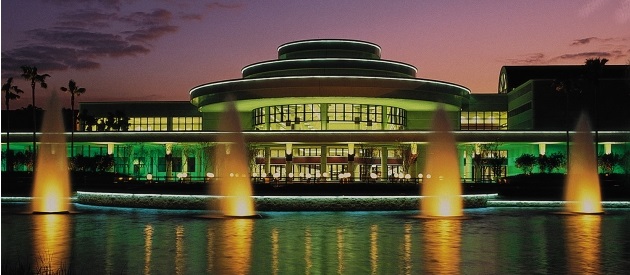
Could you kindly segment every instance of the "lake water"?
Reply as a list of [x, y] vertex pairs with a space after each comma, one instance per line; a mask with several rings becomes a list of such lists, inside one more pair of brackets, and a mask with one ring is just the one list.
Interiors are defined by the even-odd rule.
[[205, 211], [186, 211], [96, 207], [74, 204], [75, 213], [68, 215], [38, 215], [24, 214], [28, 207], [27, 203], [2, 203], [2, 272], [16, 272], [23, 269], [66, 271], [77, 274], [437, 274], [621, 274], [630, 270], [630, 209], [605, 209], [606, 215], [557, 215], [558, 208], [490, 208], [465, 210], [465, 220], [420, 219], [410, 218], [419, 211], [377, 212], [262, 212], [263, 219], [204, 219]]

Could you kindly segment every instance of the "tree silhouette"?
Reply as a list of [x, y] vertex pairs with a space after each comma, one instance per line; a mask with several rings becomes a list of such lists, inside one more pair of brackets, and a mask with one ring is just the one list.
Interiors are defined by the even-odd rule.
[[7, 155], [6, 153], [7, 169], [8, 171], [12, 171], [12, 153], [10, 149], [10, 111], [9, 104], [11, 100], [15, 100], [20, 98], [20, 94], [24, 92], [12, 83], [14, 77], [11, 77], [6, 80], [8, 81], [2, 86], [2, 91], [5, 92], [5, 100], [7, 120], [6, 126], [7, 130]]
[[33, 122], [33, 146], [32, 153], [33, 151], [32, 157], [34, 158], [36, 154], [36, 143], [37, 119], [35, 109], [36, 111], [35, 98], [35, 88], [37, 83], [39, 83], [41, 88], [47, 89], [47, 84], [45, 81], [46, 78], [51, 76], [47, 74], [39, 75], [36, 67], [26, 66], [22, 66], [21, 68], [23, 72], [21, 75], [22, 78], [28, 81], [30, 81], [32, 90], [32, 102], [33, 110], [32, 114]]
[[83, 125], [82, 130], [85, 131], [93, 131], [93, 127], [97, 125], [97, 120], [93, 115], [89, 114], [87, 109], [84, 109], [79, 115], [79, 120], [83, 122]]
[[78, 96], [86, 92], [86, 88], [79, 87], [77, 86], [75, 81], [71, 79], [70, 81], [69, 79], [68, 87], [61, 87], [62, 91], [70, 93], [71, 97], [71, 111], [72, 115], [71, 138], [71, 156], [75, 155], [74, 154], [74, 137], [73, 139], [76, 122], [76, 118], [74, 105], [75, 101], [75, 95]]

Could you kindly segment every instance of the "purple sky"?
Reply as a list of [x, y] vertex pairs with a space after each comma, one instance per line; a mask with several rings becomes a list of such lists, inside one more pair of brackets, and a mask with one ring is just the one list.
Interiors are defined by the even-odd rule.
[[189, 100], [188, 92], [192, 87], [209, 82], [240, 78], [240, 70], [248, 64], [277, 58], [276, 50], [279, 45], [295, 40], [329, 38], [357, 39], [376, 43], [382, 47], [382, 58], [408, 63], [419, 68], [418, 77], [451, 82], [466, 86], [475, 93], [496, 93], [500, 68], [504, 65], [583, 64], [587, 58], [600, 57], [609, 59], [609, 64], [628, 64], [630, 60], [630, 0], [573, 0], [551, 1], [534, 0], [512, 1], [497, 0], [355, 1], [334, 0], [212, 1], [176, 0], [13, 0], [1, 2], [2, 84], [9, 76], [25, 93], [20, 100], [11, 102], [11, 108], [27, 106], [31, 102], [29, 84], [19, 79], [22, 65], [37, 66], [40, 74], [49, 73], [48, 89], [36, 88], [37, 105], [41, 107], [52, 91], [67, 86], [68, 80], [73, 79], [88, 91], [78, 98], [80, 102], [95, 101]]

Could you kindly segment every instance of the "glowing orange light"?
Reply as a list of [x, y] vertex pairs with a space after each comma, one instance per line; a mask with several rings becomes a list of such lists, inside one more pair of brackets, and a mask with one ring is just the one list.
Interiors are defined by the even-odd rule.
[[38, 151], [32, 195], [33, 199], [32, 204], [32, 210], [35, 212], [43, 212], [47, 213], [56, 212], [68, 212], [70, 207], [70, 181], [67, 158], [66, 147], [66, 142], [63, 132], [63, 125], [61, 113], [61, 108], [59, 107], [55, 95], [51, 99], [51, 104], [45, 115], [42, 127], [42, 137], [40, 140], [40, 146]]
[[227, 107], [227, 111], [223, 114], [219, 128], [226, 133], [219, 137], [220, 144], [215, 147], [215, 168], [220, 177], [212, 186], [211, 191], [213, 195], [221, 196], [220, 205], [220, 211], [227, 216], [253, 216], [256, 214], [252, 196], [253, 192], [249, 177], [234, 176], [232, 177], [227, 175], [250, 175], [245, 142], [242, 135], [240, 125], [239, 115], [235, 108], [234, 104], [230, 101]]
[[568, 173], [565, 185], [565, 199], [567, 203], [565, 208], [568, 212], [579, 213], [599, 213], [603, 212], [601, 204], [601, 194], [599, 176], [598, 177], [596, 155], [593, 144], [594, 142], [586, 116], [583, 113], [576, 128], [576, 133], [573, 139], [572, 151], [570, 150]]
[[[428, 216], [439, 216], [446, 217], [463, 215], [463, 201], [461, 197], [462, 191], [461, 182], [459, 174], [457, 154], [453, 135], [449, 132], [450, 128], [446, 114], [444, 110], [440, 108], [434, 116], [433, 123], [434, 132], [429, 137], [429, 145], [427, 149], [427, 162], [426, 167], [427, 175], [422, 184], [421, 193], [422, 197], [421, 202], [421, 210], [423, 215]], [[436, 177], [430, 177], [429, 174], [440, 175]]]

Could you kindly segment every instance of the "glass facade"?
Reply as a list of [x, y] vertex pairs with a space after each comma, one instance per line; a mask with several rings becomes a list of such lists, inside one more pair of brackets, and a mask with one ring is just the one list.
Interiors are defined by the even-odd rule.
[[129, 131], [168, 131], [167, 117], [133, 117], [129, 119]]
[[173, 131], [198, 131], [202, 130], [202, 118], [200, 117], [174, 117], [172, 118], [173, 124]]
[[[382, 123], [386, 122], [388, 125], [384, 130], [403, 130], [406, 125], [407, 115], [406, 110], [397, 107], [362, 104], [334, 103], [326, 103], [316, 104], [302, 104], [280, 105], [257, 108], [252, 111], [254, 125], [254, 129], [261, 130], [324, 130], [323, 127], [328, 130], [383, 130]], [[384, 122], [384, 120], [383, 115], [387, 116]]]
[[191, 116], [187, 117], [129, 117], [127, 125], [121, 122], [124, 118], [116, 117], [100, 117], [95, 119], [96, 123], [91, 125], [85, 125], [85, 130], [88, 131], [170, 131], [198, 131], [202, 130], [202, 117], [198, 116]]
[[467, 111], [469, 112], [461, 111], [461, 130], [485, 130], [483, 131], [492, 130], [508, 130], [507, 121], [507, 112], [503, 111], [488, 111], [484, 112], [480, 111]]

